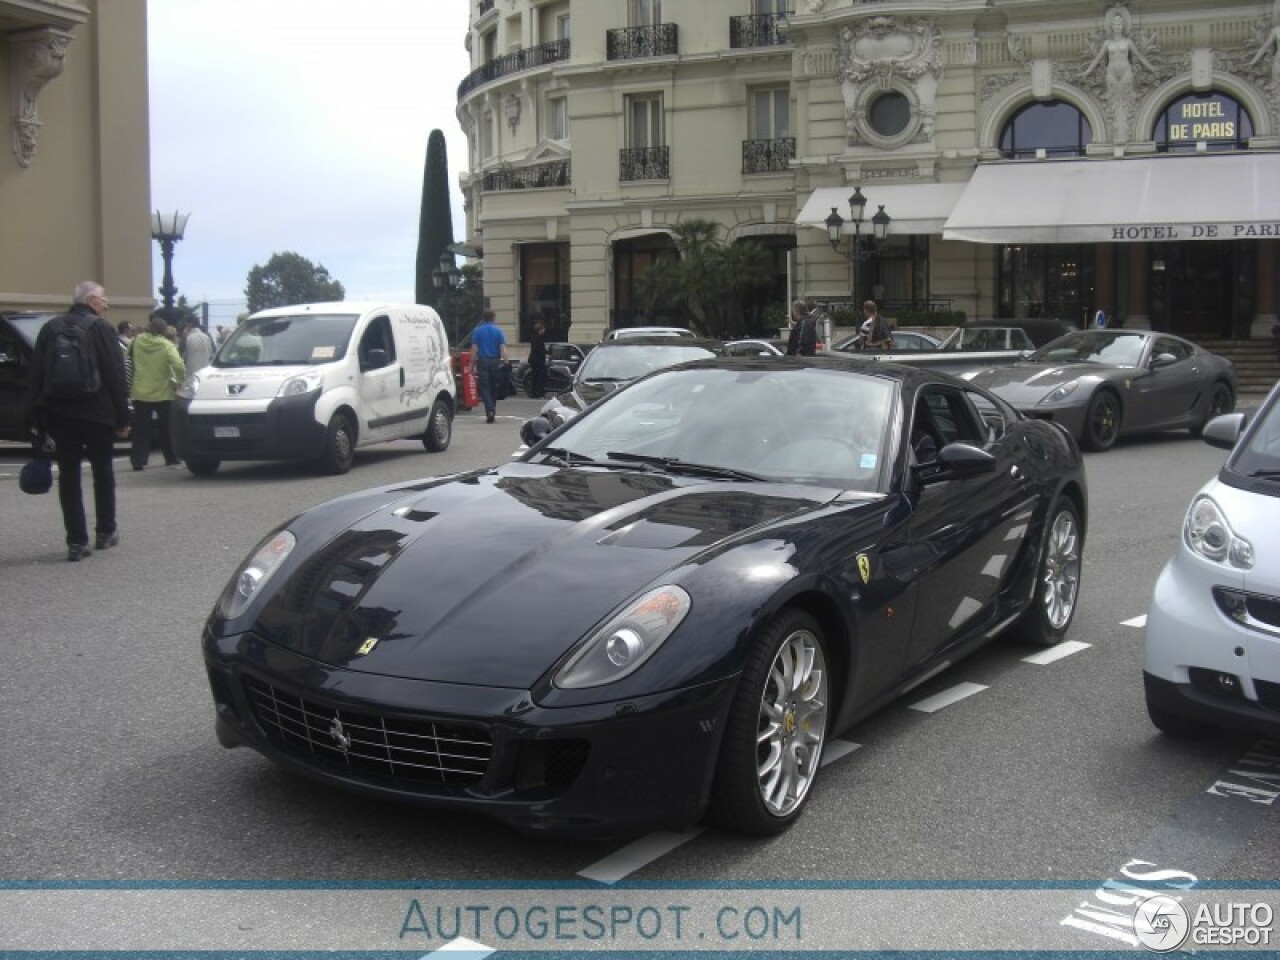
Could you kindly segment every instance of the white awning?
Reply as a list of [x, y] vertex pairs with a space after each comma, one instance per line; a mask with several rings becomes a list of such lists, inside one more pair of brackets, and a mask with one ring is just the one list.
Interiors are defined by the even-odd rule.
[[[881, 204], [891, 219], [888, 230], [889, 235], [939, 234], [966, 186], [962, 183], [921, 183], [909, 184], [861, 185], [867, 199], [862, 230], [864, 235], [871, 231], [870, 220]], [[796, 221], [798, 225], [826, 230], [825, 221], [834, 207], [845, 221], [842, 233], [853, 234], [848, 201], [854, 187], [817, 188], [805, 203]]]
[[1065, 243], [1216, 240], [1261, 237], [1280, 238], [1280, 153], [1237, 153], [1229, 154], [1161, 156], [1130, 159], [1008, 162], [979, 165], [942, 231], [944, 239], [988, 243]]

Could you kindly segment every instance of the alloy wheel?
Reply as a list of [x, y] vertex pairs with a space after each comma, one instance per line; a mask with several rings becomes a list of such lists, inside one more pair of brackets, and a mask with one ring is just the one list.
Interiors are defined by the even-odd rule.
[[771, 664], [761, 700], [757, 728], [757, 777], [761, 800], [773, 816], [788, 816], [804, 801], [816, 774], [826, 730], [828, 702], [828, 684], [824, 653], [818, 638], [809, 630], [797, 629], [785, 638]]
[[1056, 514], [1049, 532], [1042, 573], [1043, 600], [1047, 619], [1054, 630], [1062, 630], [1071, 619], [1078, 594], [1081, 556], [1079, 532], [1074, 514], [1069, 510], [1062, 510]]

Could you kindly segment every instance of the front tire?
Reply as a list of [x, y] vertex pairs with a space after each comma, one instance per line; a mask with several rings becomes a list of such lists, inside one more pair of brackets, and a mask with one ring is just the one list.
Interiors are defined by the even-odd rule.
[[1031, 605], [1019, 621], [1017, 636], [1026, 642], [1037, 647], [1052, 647], [1062, 640], [1073, 618], [1078, 599], [1083, 537], [1083, 531], [1075, 505], [1064, 497], [1054, 504], [1049, 514], [1036, 572], [1036, 586]]
[[1190, 429], [1192, 437], [1200, 437], [1207, 423], [1215, 417], [1232, 412], [1234, 408], [1234, 398], [1230, 388], [1226, 383], [1216, 382], [1211, 389], [1206, 414], [1201, 422]]
[[221, 461], [216, 459], [194, 458], [189, 458], [185, 462], [189, 472], [195, 476], [201, 477], [212, 476], [218, 471]]
[[825, 637], [815, 618], [800, 609], [787, 609], [773, 617], [751, 651], [731, 705], [718, 761], [708, 818], [717, 825], [738, 832], [761, 836], [777, 834], [788, 827], [802, 812], [819, 768], [828, 725], [830, 696]]
[[324, 451], [320, 459], [320, 468], [325, 474], [340, 475], [348, 472], [354, 460], [355, 440], [355, 430], [349, 418], [342, 414], [337, 414], [330, 421], [326, 436]]
[[1105, 451], [1112, 447], [1119, 435], [1122, 418], [1122, 413], [1119, 400], [1114, 394], [1106, 390], [1100, 390], [1092, 398], [1087, 409], [1083, 434], [1081, 444], [1084, 449], [1092, 451]]
[[433, 404], [429, 415], [427, 428], [422, 438], [423, 446], [429, 452], [442, 452], [447, 449], [451, 441], [452, 429], [452, 417], [446, 403], [438, 398]]

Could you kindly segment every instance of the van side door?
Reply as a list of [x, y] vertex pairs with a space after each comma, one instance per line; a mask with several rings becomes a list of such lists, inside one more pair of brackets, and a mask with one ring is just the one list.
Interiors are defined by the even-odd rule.
[[384, 313], [372, 318], [360, 336], [357, 345], [357, 359], [359, 374], [358, 392], [361, 399], [360, 443], [375, 442], [394, 436], [399, 410], [399, 396], [403, 374], [397, 354], [390, 317]]

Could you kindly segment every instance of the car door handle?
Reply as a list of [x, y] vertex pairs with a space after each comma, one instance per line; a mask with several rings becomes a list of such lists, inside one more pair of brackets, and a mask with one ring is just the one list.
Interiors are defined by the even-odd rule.
[[1022, 478], [1022, 470], [1016, 463], [1010, 467], [1010, 475], [1013, 479], [1017, 480]]

